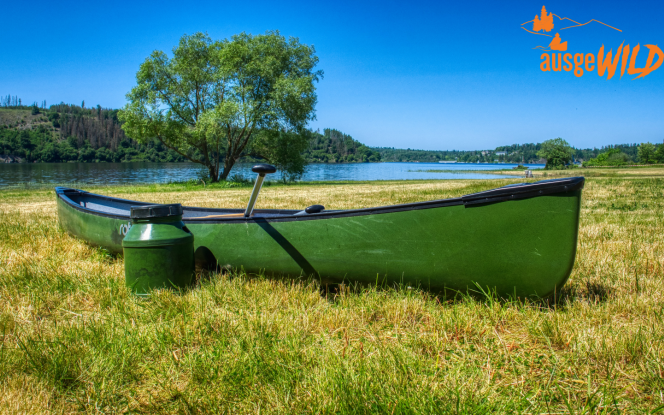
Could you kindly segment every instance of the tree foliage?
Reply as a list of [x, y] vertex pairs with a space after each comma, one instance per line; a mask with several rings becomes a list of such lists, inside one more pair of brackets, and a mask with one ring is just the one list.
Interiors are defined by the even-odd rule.
[[655, 146], [651, 143], [647, 142], [648, 143], [643, 143], [639, 146], [638, 151], [638, 158], [641, 163], [646, 164], [653, 164], [656, 160], [656, 150]]
[[300, 133], [290, 131], [268, 130], [263, 130], [258, 133], [253, 145], [251, 153], [256, 156], [268, 160], [280, 170], [284, 182], [296, 180], [304, 173], [307, 162], [308, 161], [304, 154], [310, 145], [311, 135], [310, 131], [304, 130]]
[[156, 140], [148, 143], [138, 143], [128, 138], [123, 139], [115, 149], [105, 146], [92, 147], [89, 140], [83, 140], [79, 146], [79, 139], [73, 136], [61, 140], [57, 133], [49, 129], [43, 124], [33, 129], [16, 130], [0, 127], [0, 157], [14, 161], [41, 162], [126, 162], [134, 161], [171, 162], [185, 161], [180, 155], [166, 148]]
[[362, 143], [354, 139], [349, 135], [335, 129], [325, 128], [322, 134], [315, 132], [311, 134], [310, 144], [306, 151], [305, 156], [310, 162], [325, 163], [371, 162], [376, 162], [381, 161], [380, 153], [374, 149], [371, 149]]
[[546, 169], [562, 169], [570, 163], [575, 153], [574, 149], [564, 140], [561, 138], [555, 138], [543, 142], [540, 149], [537, 154], [539, 156], [546, 159]]
[[624, 152], [617, 148], [612, 148], [605, 152], [601, 153], [595, 158], [593, 158], [583, 163], [584, 166], [594, 167], [595, 166], [619, 166], [628, 164], [633, 163], [633, 160]]
[[658, 163], [664, 163], [664, 144], [659, 144], [661, 145], [658, 145], [656, 150], [655, 153], [655, 159], [657, 162]]
[[315, 106], [317, 99], [314, 83], [322, 77], [322, 71], [313, 70], [318, 62], [313, 46], [302, 45], [297, 38], [286, 39], [277, 32], [269, 32], [255, 36], [244, 33], [233, 36], [230, 40], [214, 41], [206, 34], [200, 33], [182, 37], [171, 58], [161, 51], [156, 51], [141, 65], [137, 75], [137, 84], [127, 96], [129, 102], [119, 114], [124, 123], [123, 128], [128, 135], [140, 141], [156, 138], [164, 145], [191, 161], [202, 164], [208, 169], [211, 180], [226, 179], [236, 161], [247, 154], [259, 131], [273, 130], [278, 138], [283, 133], [302, 133], [307, 123], [315, 117]]
[[79, 106], [62, 104], [53, 105], [47, 110], [41, 108], [39, 114], [32, 115], [29, 107], [0, 109], [0, 155], [4, 160], [35, 162], [117, 162], [140, 161], [163, 162], [181, 162], [185, 159], [156, 140], [140, 143], [126, 136], [121, 128], [117, 115], [118, 110], [105, 109], [100, 107], [85, 109]]

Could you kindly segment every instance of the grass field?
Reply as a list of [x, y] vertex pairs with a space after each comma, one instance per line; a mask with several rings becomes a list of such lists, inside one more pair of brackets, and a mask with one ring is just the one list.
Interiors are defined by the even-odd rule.
[[[600, 177], [604, 178], [615, 177], [664, 177], [664, 169], [660, 166], [644, 166], [640, 167], [632, 167], [620, 168], [612, 167], [590, 168], [579, 168], [564, 170], [548, 170], [538, 169], [532, 170], [534, 178], [551, 178], [581, 176], [588, 177]], [[494, 170], [482, 170], [481, 173], [499, 174], [523, 177], [525, 176], [524, 170], [506, 169], [498, 169]], [[422, 172], [439, 173], [443, 172], [452, 173], [478, 173], [478, 170], [461, 170], [431, 169], [429, 170], [416, 170]]]
[[[649, 177], [589, 177], [584, 192], [577, 260], [572, 276], [555, 303], [498, 301], [493, 298], [442, 300], [424, 291], [390, 287], [348, 288], [335, 297], [322, 297], [314, 281], [273, 281], [259, 276], [213, 275], [185, 294], [163, 291], [146, 301], [130, 296], [124, 286], [122, 257], [114, 257], [65, 234], [58, 228], [53, 190], [40, 188], [0, 190], [0, 411], [7, 413], [85, 412], [180, 413], [642, 413], [664, 412], [664, 180], [653, 170]], [[488, 181], [441, 181], [271, 185], [262, 191], [258, 208], [298, 208], [319, 202], [330, 209], [360, 207], [452, 197], [515, 182], [509, 179]], [[168, 202], [217, 207], [243, 207], [250, 189], [186, 185], [155, 185], [88, 189], [99, 193], [160, 203]]]

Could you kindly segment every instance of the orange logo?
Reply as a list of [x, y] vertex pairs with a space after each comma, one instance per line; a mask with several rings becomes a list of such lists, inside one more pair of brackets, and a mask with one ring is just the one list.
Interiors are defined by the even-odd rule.
[[551, 13], [547, 14], [545, 6], [542, 7], [541, 17], [536, 15], [533, 21], [533, 31], [538, 32], [542, 30], [549, 32], [553, 29], [554, 25], [553, 20], [553, 14]]
[[[543, 5], [540, 15], [536, 15], [534, 19], [521, 24], [522, 29], [532, 34], [549, 37], [551, 39], [547, 46], [539, 45], [533, 48], [552, 53], [545, 53], [541, 55], [540, 69], [544, 72], [559, 72], [564, 71], [569, 72], [573, 70], [576, 77], [581, 77], [586, 72], [593, 72], [597, 67], [597, 72], [600, 77], [607, 73], [607, 80], [613, 77], [620, 62], [620, 79], [626, 72], [630, 75], [638, 75], [634, 79], [645, 77], [660, 67], [664, 61], [664, 52], [656, 45], [649, 44], [643, 45], [649, 49], [648, 57], [645, 66], [641, 68], [636, 68], [636, 61], [640, 48], [640, 44], [631, 49], [629, 45], [620, 44], [614, 56], [612, 48], [606, 55], [604, 44], [600, 47], [597, 54], [589, 53], [553, 53], [554, 52], [566, 52], [568, 48], [568, 41], [563, 41], [559, 31], [587, 25], [593, 21], [622, 33], [621, 30], [593, 18], [585, 23], [580, 23], [567, 17], [561, 17], [552, 12], [548, 12]], [[554, 30], [556, 24], [566, 26], [556, 30], [555, 36], [547, 33]], [[570, 21], [569, 25], [565, 25], [562, 21]], [[558, 19], [554, 22], [554, 17]]]

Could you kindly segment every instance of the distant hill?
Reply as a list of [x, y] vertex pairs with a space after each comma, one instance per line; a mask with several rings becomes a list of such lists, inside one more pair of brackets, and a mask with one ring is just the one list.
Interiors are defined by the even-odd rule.
[[[184, 157], [165, 147], [156, 139], [146, 144], [141, 144], [126, 136], [117, 117], [118, 110], [99, 107], [90, 108], [62, 103], [46, 108], [46, 104], [26, 106], [16, 97], [0, 97], [0, 162], [126, 162], [131, 161], [176, 162], [186, 161]], [[327, 128], [313, 133], [309, 148], [304, 152], [309, 163], [395, 162], [433, 162], [446, 161], [469, 162], [494, 162], [529, 163], [542, 162], [537, 155], [541, 144], [516, 144], [489, 150], [462, 151], [450, 150], [437, 151], [380, 147], [369, 147], [340, 131]], [[615, 148], [627, 154], [633, 160], [637, 159], [637, 144], [622, 144], [590, 149], [576, 149], [575, 160], [580, 161], [595, 158], [599, 154]], [[256, 161], [248, 156], [242, 161]]]
[[460, 151], [435, 151], [411, 149], [399, 149], [387, 147], [374, 147], [373, 150], [379, 153], [382, 161], [389, 162], [412, 162], [416, 161], [421, 162], [435, 162], [448, 160], [451, 161], [458, 159], [464, 152]]
[[324, 129], [323, 134], [316, 132], [308, 150], [305, 153], [307, 160], [312, 163], [338, 163], [361, 162], [374, 162], [381, 161], [381, 157], [380, 153], [355, 140], [349, 135], [343, 133], [335, 129]]
[[[179, 162], [186, 161], [184, 157], [165, 147], [157, 140], [147, 144], [141, 144], [126, 136], [117, 117], [118, 110], [103, 108], [99, 106], [92, 108], [67, 104], [59, 104], [51, 106], [47, 109], [34, 106], [16, 105], [0, 107], [0, 161], [29, 162], [118, 162], [139, 161], [162, 162]], [[310, 147], [304, 154], [310, 163], [332, 163], [373, 162], [380, 161], [380, 154], [370, 149], [350, 136], [334, 129], [325, 129], [321, 135], [319, 131], [313, 133]], [[257, 161], [247, 156], [243, 161]]]
[[65, 104], [57, 104], [47, 109], [34, 106], [19, 106], [0, 108], [0, 157], [5, 161], [32, 162], [110, 162], [133, 161], [185, 161], [182, 156], [164, 147], [157, 140], [146, 145], [138, 143], [125, 135], [117, 118], [117, 110], [101, 108], [84, 108], [80, 106]]
[[[494, 149], [465, 151], [450, 150], [438, 151], [376, 147], [371, 149], [380, 153], [381, 160], [387, 162], [428, 162], [451, 161], [470, 163], [492, 163], [496, 162], [503, 163], [545, 163], [536, 154], [540, 150], [541, 144], [527, 143], [529, 144], [517, 144], [506, 146], [499, 146]], [[580, 161], [588, 160], [595, 157], [599, 154], [613, 148], [617, 148], [629, 155], [632, 159], [636, 159], [638, 144], [621, 144], [619, 145], [610, 145], [600, 148], [576, 149], [575, 160]]]

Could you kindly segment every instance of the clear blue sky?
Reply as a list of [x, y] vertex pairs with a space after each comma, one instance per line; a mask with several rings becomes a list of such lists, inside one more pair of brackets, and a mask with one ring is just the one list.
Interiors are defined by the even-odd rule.
[[[664, 140], [664, 66], [642, 79], [632, 80], [633, 76], [598, 78], [596, 71], [577, 78], [570, 72], [540, 72], [540, 52], [531, 48], [548, 43], [549, 38], [528, 34], [519, 25], [534, 18], [544, 3], [548, 10], [583, 23], [593, 18], [624, 30], [620, 33], [595, 23], [564, 31], [570, 52], [597, 53], [602, 43], [615, 51], [623, 40], [632, 45], [659, 44], [664, 50], [664, 1], [638, 2], [517, 1], [429, 2], [289, 2], [285, 1], [99, 2], [5, 2], [0, 37], [0, 95], [17, 95], [27, 102], [46, 100], [48, 104], [63, 102], [117, 108], [123, 106], [140, 63], [154, 50], [170, 51], [182, 35], [206, 30], [213, 38], [226, 38], [243, 31], [256, 34], [275, 29], [315, 46], [325, 77], [318, 85], [317, 119], [312, 128], [336, 128], [369, 145], [427, 149], [485, 149], [507, 144], [537, 142], [560, 136], [577, 147]], [[644, 65], [648, 50], [642, 46], [636, 66]]]

